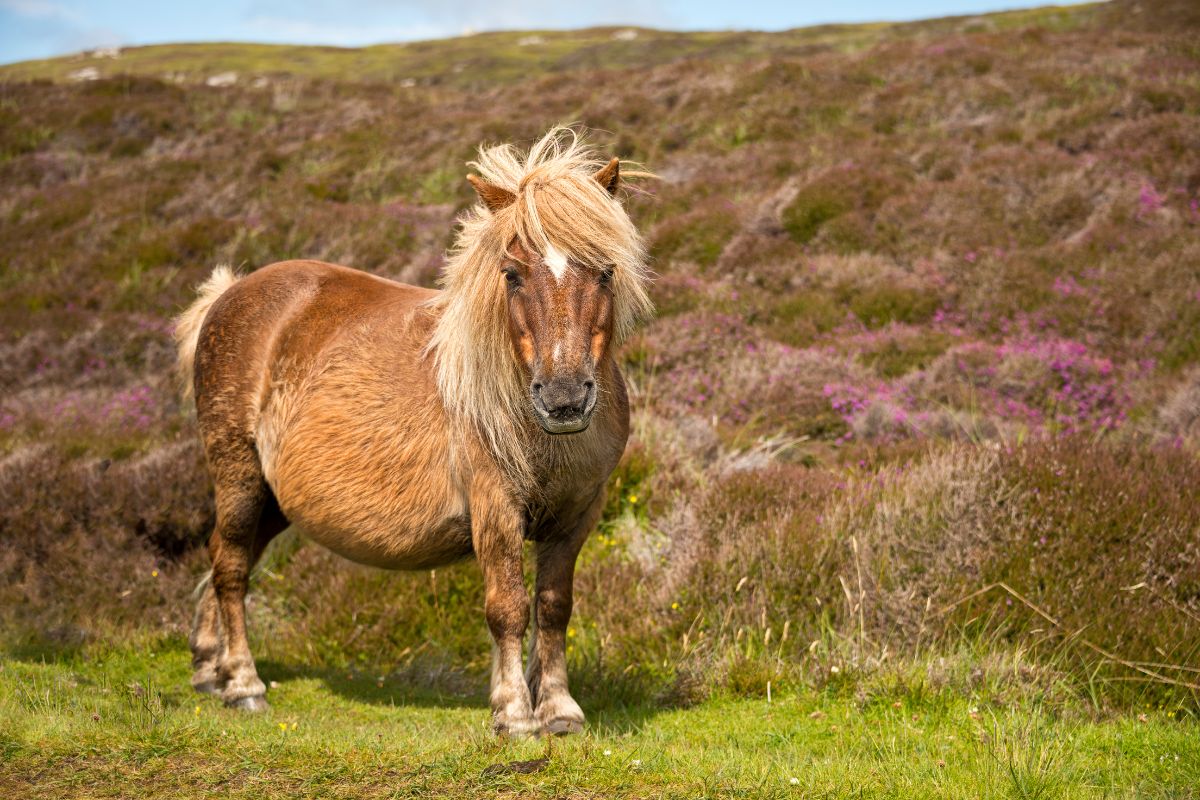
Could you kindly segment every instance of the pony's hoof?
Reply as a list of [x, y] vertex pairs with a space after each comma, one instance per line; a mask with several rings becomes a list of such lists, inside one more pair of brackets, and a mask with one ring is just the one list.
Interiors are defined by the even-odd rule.
[[543, 736], [565, 736], [569, 734], [577, 734], [583, 731], [584, 726], [581, 720], [560, 717], [552, 720], [542, 726], [541, 732]]
[[523, 739], [535, 737], [539, 731], [538, 724], [532, 718], [527, 720], [517, 720], [506, 722], [495, 721], [493, 725], [493, 730], [498, 737], [510, 739]]
[[226, 681], [221, 676], [215, 664], [210, 661], [201, 661], [193, 664], [194, 670], [190, 680], [191, 685], [196, 692], [204, 694], [221, 694], [224, 689]]
[[585, 717], [582, 710], [570, 695], [564, 692], [551, 697], [546, 697], [541, 700], [535, 712], [535, 718], [539, 721], [541, 736], [561, 736], [583, 732]]
[[225, 705], [228, 707], [250, 712], [261, 712], [267, 710], [269, 706], [263, 695], [253, 695], [226, 701]]

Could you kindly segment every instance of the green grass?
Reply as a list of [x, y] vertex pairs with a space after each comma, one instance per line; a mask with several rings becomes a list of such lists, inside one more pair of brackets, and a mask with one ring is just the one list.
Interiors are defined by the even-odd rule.
[[[1200, 725], [1158, 713], [1097, 719], [1076, 707], [1030, 701], [1006, 705], [984, 695], [914, 688], [865, 694], [844, 682], [823, 690], [776, 691], [770, 700], [719, 697], [684, 711], [635, 706], [592, 710], [587, 733], [565, 740], [507, 742], [491, 736], [483, 696], [438, 696], [409, 690], [393, 678], [308, 670], [265, 661], [259, 665], [264, 679], [273, 682], [270, 711], [258, 717], [224, 709], [215, 698], [194, 695], [188, 687], [188, 655], [179, 643], [159, 642], [158, 649], [118, 649], [93, 658], [71, 657], [49, 661], [9, 657], [0, 666], [0, 795], [50, 798], [223, 796], [440, 797], [474, 796], [569, 797], [932, 797], [959, 798], [1197, 797], [1200, 785]], [[545, 758], [548, 762], [531, 774], [512, 773], [506, 764]]]

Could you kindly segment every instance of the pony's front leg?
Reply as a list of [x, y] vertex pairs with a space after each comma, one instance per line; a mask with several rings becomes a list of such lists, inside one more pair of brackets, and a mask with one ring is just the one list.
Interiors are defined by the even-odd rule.
[[524, 527], [523, 515], [502, 492], [494, 487], [476, 485], [472, 490], [471, 507], [473, 544], [483, 574], [485, 591], [484, 612], [493, 640], [490, 700], [494, 729], [497, 734], [520, 737], [536, 734], [539, 726], [533, 716], [529, 690], [522, 673], [522, 641], [529, 619], [529, 601], [522, 572], [522, 554]]
[[526, 676], [535, 704], [535, 717], [543, 734], [558, 735], [581, 732], [585, 721], [584, 713], [569, 692], [565, 655], [566, 635], [573, 607], [573, 580], [576, 561], [583, 544], [599, 517], [603, 506], [603, 492], [572, 528], [563, 536], [539, 542], [537, 549], [537, 567], [534, 612], [534, 630]]

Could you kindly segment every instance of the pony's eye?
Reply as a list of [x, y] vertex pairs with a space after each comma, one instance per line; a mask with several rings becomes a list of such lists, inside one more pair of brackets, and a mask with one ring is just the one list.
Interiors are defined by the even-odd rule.
[[512, 268], [508, 268], [503, 270], [507, 282], [509, 286], [514, 288], [521, 286], [521, 278], [517, 270]]
[[611, 284], [613, 273], [611, 269], [606, 269], [600, 272], [599, 281], [600, 285], [607, 286]]

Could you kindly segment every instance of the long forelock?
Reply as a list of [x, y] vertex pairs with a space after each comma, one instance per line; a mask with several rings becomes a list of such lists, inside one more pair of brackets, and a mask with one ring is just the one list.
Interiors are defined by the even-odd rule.
[[522, 157], [510, 144], [481, 149], [478, 160], [471, 164], [484, 180], [516, 195], [513, 204], [493, 214], [480, 203], [466, 212], [440, 281], [444, 291], [435, 302], [442, 310], [429, 347], [436, 361], [437, 382], [445, 405], [453, 415], [467, 418], [513, 480], [527, 486], [532, 478], [521, 418], [530, 414], [528, 395], [508, 333], [506, 288], [499, 269], [512, 239], [538, 254], [558, 251], [572, 263], [586, 268], [611, 270], [614, 299], [614, 345], [624, 341], [652, 311], [643, 241], [622, 206], [592, 176], [604, 165], [572, 129], [554, 128]]

